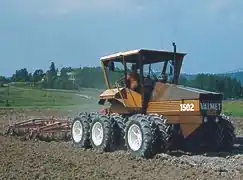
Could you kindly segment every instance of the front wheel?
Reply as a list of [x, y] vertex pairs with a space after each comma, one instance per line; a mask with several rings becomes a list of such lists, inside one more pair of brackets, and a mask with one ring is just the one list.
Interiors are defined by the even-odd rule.
[[153, 149], [154, 133], [153, 135], [154, 129], [153, 131], [153, 126], [144, 115], [134, 115], [129, 118], [129, 119], [126, 126], [125, 135], [125, 142], [128, 150], [133, 156], [140, 157], [148, 158], [152, 157], [154, 151]]

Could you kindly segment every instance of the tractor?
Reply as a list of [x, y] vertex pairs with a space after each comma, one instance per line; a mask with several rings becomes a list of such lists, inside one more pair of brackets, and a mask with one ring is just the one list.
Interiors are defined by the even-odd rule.
[[[73, 145], [84, 149], [91, 148], [100, 152], [109, 152], [121, 148], [126, 150], [136, 157], [151, 157], [157, 153], [165, 152], [171, 149], [183, 147], [192, 147], [196, 149], [208, 148], [215, 151], [222, 151], [232, 149], [235, 136], [234, 128], [229, 118], [221, 114], [222, 108], [223, 94], [179, 85], [179, 78], [183, 60], [186, 54], [177, 52], [175, 43], [173, 43], [173, 51], [141, 49], [112, 54], [101, 58], [101, 66], [104, 74], [104, 78], [107, 89], [100, 94], [98, 103], [104, 107], [100, 112], [82, 113], [73, 120], [71, 127], [71, 134]], [[112, 84], [112, 75], [121, 74], [121, 77]]]

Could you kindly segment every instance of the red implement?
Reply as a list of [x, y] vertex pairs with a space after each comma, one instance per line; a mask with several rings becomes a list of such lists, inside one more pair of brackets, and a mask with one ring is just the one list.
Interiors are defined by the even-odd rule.
[[61, 119], [63, 120], [58, 119], [50, 118], [52, 119], [40, 118], [33, 118], [35, 119], [31, 119], [11, 124], [10, 123], [6, 129], [6, 133], [4, 134], [8, 134], [14, 136], [22, 136], [24, 140], [25, 139], [37, 139], [46, 140], [50, 140], [48, 141], [56, 139], [53, 137], [62, 133], [65, 135], [62, 139], [68, 140], [71, 139], [67, 136], [70, 134], [70, 121], [66, 119]]

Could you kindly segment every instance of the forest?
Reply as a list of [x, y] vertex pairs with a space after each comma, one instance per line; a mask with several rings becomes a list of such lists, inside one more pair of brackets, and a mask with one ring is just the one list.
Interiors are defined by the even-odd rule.
[[[19, 84], [26, 84], [36, 88], [60, 89], [73, 90], [78, 90], [83, 87], [88, 88], [94, 88], [101, 89], [105, 88], [104, 77], [101, 67], [82, 67], [78, 68], [64, 67], [59, 70], [55, 67], [55, 63], [51, 61], [50, 68], [46, 72], [42, 69], [36, 69], [33, 73], [29, 73], [26, 68], [16, 70], [16, 72], [9, 78], [0, 75], [0, 84], [12, 83]], [[230, 98], [236, 99], [243, 98], [243, 86], [239, 80], [226, 74], [205, 74], [201, 73], [194, 76], [194, 78], [188, 78], [188, 76], [182, 74], [180, 77], [179, 84], [196, 88], [223, 93], [226, 100]], [[109, 80], [114, 83], [115, 80], [123, 75], [120, 73], [109, 72]]]

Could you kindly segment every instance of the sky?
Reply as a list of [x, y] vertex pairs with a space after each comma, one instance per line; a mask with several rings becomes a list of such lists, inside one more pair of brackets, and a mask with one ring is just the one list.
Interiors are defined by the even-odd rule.
[[4, 0], [0, 0], [0, 75], [12, 76], [16, 69], [26, 68], [31, 72], [39, 68], [47, 70], [52, 60], [58, 68], [66, 66], [76, 67], [91, 66], [96, 66], [100, 65], [99, 57], [117, 52], [140, 48], [173, 50], [172, 42], [176, 42], [178, 51], [187, 53], [183, 63], [182, 72], [194, 74], [203, 72], [210, 73], [226, 72], [243, 67], [243, 62], [240, 55], [243, 45], [243, 37], [242, 33], [243, 25], [243, 0], [205, 0], [201, 1], [189, 0], [152, 0], [148, 1], [142, 0], [88, 0]]

